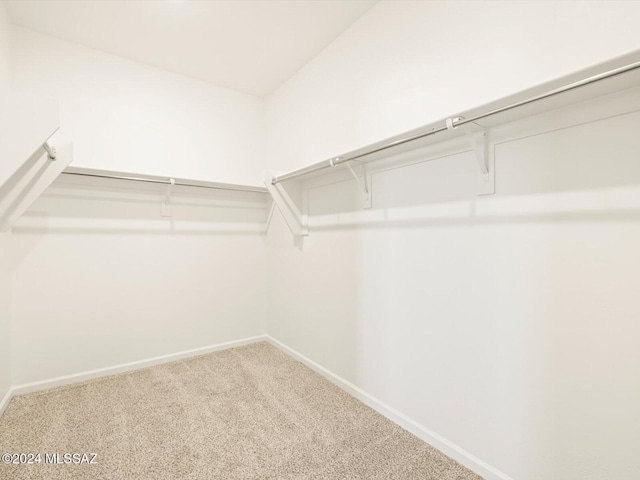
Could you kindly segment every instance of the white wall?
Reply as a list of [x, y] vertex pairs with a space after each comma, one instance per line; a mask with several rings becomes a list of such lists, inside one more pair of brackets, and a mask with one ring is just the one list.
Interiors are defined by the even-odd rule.
[[[117, 365], [264, 334], [266, 327], [266, 253], [262, 230], [266, 214], [265, 195], [211, 192], [199, 189], [176, 189], [172, 218], [160, 217], [161, 187], [118, 182], [82, 181], [62, 177], [29, 210], [15, 226], [11, 235], [0, 238], [2, 257], [0, 263], [0, 398], [10, 383], [18, 385]], [[264, 104], [263, 100], [0, 22], [0, 74], [19, 93], [59, 100], [64, 137], [74, 140], [74, 166], [81, 166], [234, 183], [261, 184], [264, 155]], [[4, 68], [5, 40], [11, 40], [12, 70]], [[9, 380], [9, 355], [12, 363]]]
[[[412, 419], [505, 475], [478, 470], [489, 478], [580, 480], [586, 478], [634, 480], [639, 470], [640, 382], [639, 378], [637, 276], [640, 266], [640, 166], [639, 161], [640, 92], [636, 92], [636, 112], [542, 134], [521, 131], [522, 139], [504, 140], [496, 146], [496, 196], [475, 197], [476, 164], [471, 153], [455, 154], [431, 161], [373, 174], [373, 210], [361, 210], [361, 196], [351, 179], [309, 189], [310, 234], [301, 251], [292, 247], [287, 228], [279, 216], [270, 229], [268, 334]], [[413, 155], [413, 163], [434, 157], [424, 153]]]
[[[482, 472], [491, 478], [579, 480], [585, 478], [636, 479], [640, 466], [637, 459], [640, 385], [634, 373], [640, 366], [636, 345], [639, 310], [634, 287], [638, 269], [640, 178], [637, 159], [639, 117], [637, 112], [544, 133], [544, 126], [555, 122], [553, 114], [518, 132], [522, 139], [504, 137], [496, 147], [496, 196], [475, 197], [475, 160], [467, 153], [373, 175], [373, 210], [357, 213], [362, 201], [351, 180], [319, 187], [320, 180], [308, 182], [311, 232], [301, 251], [295, 248], [280, 216], [270, 228], [268, 334], [406, 415], [429, 435], [428, 429], [494, 468]], [[640, 2], [383, 2], [375, 7], [268, 100], [268, 167], [288, 171], [430, 122], [640, 48]], [[413, 162], [422, 162], [434, 155], [413, 153]]]
[[[7, 347], [10, 329], [11, 349], [2, 347], [3, 366], [11, 354], [11, 384], [18, 385], [124, 364], [263, 334], [266, 328], [266, 253], [262, 231], [266, 214], [265, 195], [176, 188], [172, 218], [160, 217], [161, 186], [61, 177], [19, 220], [10, 236], [0, 239], [6, 256], [0, 266], [2, 329]], [[64, 137], [74, 141], [74, 166], [81, 166], [234, 183], [261, 184], [264, 157], [264, 112], [262, 100], [13, 26], [11, 32], [13, 61], [12, 87], [22, 94], [59, 99]], [[8, 370], [2, 372], [2, 386], [8, 383]]]
[[263, 101], [256, 97], [238, 93], [196, 80], [14, 26], [12, 36], [14, 58], [14, 85], [18, 90], [42, 97], [60, 100], [61, 124], [67, 136], [73, 139], [75, 152], [74, 166], [78, 166], [224, 182], [261, 185], [264, 149], [264, 120]]
[[172, 201], [173, 218], [160, 217], [162, 188], [125, 182], [83, 182], [79, 185], [71, 184], [73, 179], [62, 176], [29, 210], [15, 225], [11, 240], [13, 280], [11, 313], [12, 323], [12, 358], [13, 384], [17, 385], [146, 359], [264, 334], [266, 310], [266, 254], [263, 233], [266, 210], [264, 194], [198, 190], [187, 194], [177, 188]]
[[[9, 312], [10, 290], [10, 274], [8, 264], [8, 242], [7, 235], [0, 233], [0, 402], [10, 387], [10, 335]], [[10, 50], [9, 46], [10, 38], [9, 32], [10, 28], [6, 14], [4, 5], [0, 2], [0, 98], [2, 98], [2, 92], [7, 89], [10, 82]]]
[[11, 77], [10, 79], [11, 74], [10, 70], [11, 50], [10, 44], [11, 38], [11, 26], [9, 22], [5, 7], [4, 5], [0, 5], [0, 89], [7, 88], [10, 83]]

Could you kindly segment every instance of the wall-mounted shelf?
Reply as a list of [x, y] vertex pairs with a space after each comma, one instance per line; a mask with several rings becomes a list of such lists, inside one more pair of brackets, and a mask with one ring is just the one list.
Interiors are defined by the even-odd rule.
[[161, 176], [95, 169], [79, 167], [70, 167], [61, 172], [64, 175], [78, 176], [138, 182], [169, 185], [207, 189], [250, 192], [261, 193], [267, 193], [267, 189], [264, 187], [240, 184], [235, 184], [187, 179], [176, 177], [165, 177]]
[[114, 171], [75, 167], [70, 167], [61, 172], [63, 178], [92, 179], [102, 181], [131, 184], [164, 185], [160, 208], [162, 217], [172, 217], [172, 197], [175, 193], [186, 189], [196, 191], [203, 190], [230, 192], [239, 192], [245, 194], [256, 194], [266, 196], [268, 192], [267, 188], [257, 186], [206, 181], [181, 178]]
[[212, 234], [239, 235], [264, 235], [270, 198], [266, 188], [260, 187], [158, 176], [82, 168], [68, 167], [15, 224], [12, 229], [15, 234], [38, 233], [128, 234], [132, 233], [206, 235]]
[[[363, 208], [371, 208], [373, 196], [370, 173], [367, 173], [366, 163], [382, 160], [391, 156], [445, 142], [463, 140], [474, 154], [479, 168], [478, 172], [477, 195], [495, 194], [494, 180], [495, 176], [494, 162], [488, 149], [490, 129], [522, 119], [574, 105], [640, 85], [640, 62], [636, 56], [619, 58], [565, 77], [464, 112], [416, 129], [290, 172], [266, 176], [265, 183], [293, 234], [300, 237], [308, 235], [307, 216], [304, 203], [301, 183], [319, 176], [345, 171], [358, 182], [364, 196]], [[286, 192], [299, 192], [295, 196]]]

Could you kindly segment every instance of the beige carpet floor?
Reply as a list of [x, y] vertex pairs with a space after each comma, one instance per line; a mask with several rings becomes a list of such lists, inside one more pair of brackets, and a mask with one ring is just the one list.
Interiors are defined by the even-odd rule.
[[[41, 453], [41, 463], [28, 465], [0, 465], [0, 479], [172, 480], [177, 479], [400, 479], [471, 480], [479, 477], [358, 401], [303, 365], [266, 343], [258, 343], [96, 380], [15, 397], [0, 420], [0, 453]], [[57, 453], [64, 462], [64, 453], [97, 453], [96, 464], [45, 464], [44, 454]]]

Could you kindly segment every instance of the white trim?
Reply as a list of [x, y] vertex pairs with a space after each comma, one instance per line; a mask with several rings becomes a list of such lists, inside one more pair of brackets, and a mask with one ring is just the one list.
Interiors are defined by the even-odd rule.
[[266, 334], [237, 340], [193, 349], [113, 366], [57, 377], [41, 381], [16, 385], [11, 387], [0, 404], [0, 416], [12, 397], [19, 395], [94, 379], [153, 366], [199, 355], [255, 343], [267, 340]]
[[461, 448], [445, 438], [374, 397], [360, 388], [282, 343], [269, 335], [266, 335], [266, 340], [280, 350], [304, 364], [371, 408], [444, 453], [451, 458], [475, 472], [487, 480], [513, 480], [512, 478]]
[[9, 388], [4, 396], [0, 402], [0, 418], [8, 405], [13, 395], [12, 387], [9, 387]]

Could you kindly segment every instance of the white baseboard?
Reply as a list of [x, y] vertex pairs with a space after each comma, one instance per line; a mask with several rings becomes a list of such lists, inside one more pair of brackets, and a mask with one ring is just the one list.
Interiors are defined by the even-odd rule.
[[475, 472], [487, 480], [513, 480], [512, 478], [466, 451], [435, 432], [420, 424], [356, 386], [270, 336], [266, 335], [267, 341], [280, 350], [304, 364], [371, 408], [439, 450], [451, 458]]
[[87, 371], [40, 381], [12, 386], [0, 403], [0, 416], [4, 412], [12, 397], [33, 392], [80, 382], [125, 372], [141, 369], [190, 357], [241, 346], [268, 340], [266, 334], [237, 340], [193, 349], [146, 359], [104, 368]]
[[13, 395], [12, 394], [12, 390], [10, 387], [0, 402], [0, 418], [8, 405]]

